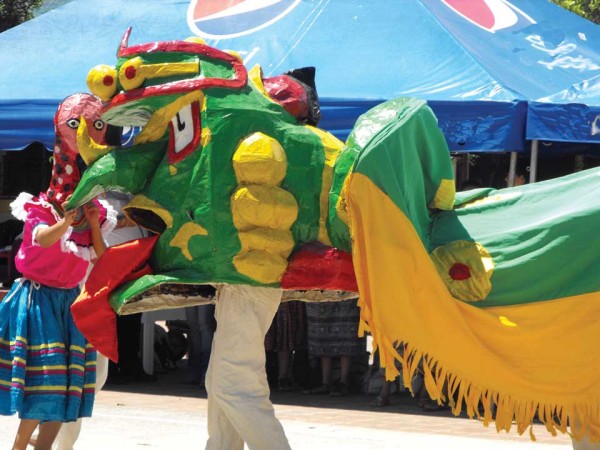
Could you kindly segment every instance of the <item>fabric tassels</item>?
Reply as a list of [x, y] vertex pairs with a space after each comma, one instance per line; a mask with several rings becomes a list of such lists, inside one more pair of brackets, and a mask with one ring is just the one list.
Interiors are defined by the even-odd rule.
[[[576, 440], [581, 440], [585, 435], [593, 442], [600, 442], [600, 430], [597, 426], [589, 425], [600, 423], [600, 403], [591, 399], [586, 403], [571, 405], [554, 404], [515, 398], [472, 383], [467, 379], [448, 372], [438, 360], [407, 343], [393, 345], [384, 336], [371, 330], [374, 336], [373, 351], [380, 350], [380, 365], [385, 368], [386, 380], [393, 381], [400, 373], [393, 362], [399, 361], [402, 366], [403, 383], [413, 394], [412, 381], [417, 371], [422, 370], [426, 389], [432, 399], [441, 404], [447, 403], [456, 417], [465, 410], [468, 418], [478, 418], [486, 426], [495, 421], [496, 430], [510, 432], [514, 424], [519, 435], [523, 435], [528, 430], [532, 441], [536, 440], [533, 430], [533, 424], [536, 417], [544, 424], [547, 431], [555, 437], [558, 433], [568, 433]], [[361, 326], [364, 331], [369, 330], [369, 326], [362, 321]]]

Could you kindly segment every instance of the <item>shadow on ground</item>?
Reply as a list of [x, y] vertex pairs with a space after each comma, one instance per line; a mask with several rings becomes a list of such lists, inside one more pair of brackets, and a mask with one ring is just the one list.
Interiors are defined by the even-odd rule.
[[[271, 387], [271, 399], [273, 404], [360, 411], [410, 414], [437, 417], [456, 417], [447, 409], [436, 411], [426, 411], [419, 407], [417, 400], [406, 391], [393, 393], [390, 398], [390, 405], [383, 407], [371, 406], [375, 396], [357, 392], [351, 392], [347, 395], [342, 397], [331, 397], [325, 394], [302, 394], [300, 386], [289, 392], [279, 392], [276, 387]], [[206, 390], [201, 386], [189, 383], [190, 371], [187, 366], [187, 360], [184, 359], [178, 362], [176, 369], [155, 373], [158, 381], [150, 382], [129, 382], [125, 384], [115, 384], [108, 382], [103, 389], [107, 391], [194, 398], [207, 398]], [[465, 413], [458, 417], [466, 417]]]

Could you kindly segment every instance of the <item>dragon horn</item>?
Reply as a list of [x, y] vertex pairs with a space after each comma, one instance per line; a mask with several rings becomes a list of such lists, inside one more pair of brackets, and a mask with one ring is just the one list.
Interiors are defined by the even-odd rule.
[[124, 50], [127, 49], [128, 45], [128, 40], [132, 30], [132, 27], [129, 27], [125, 32], [122, 38], [119, 48], [117, 52], [117, 57], [121, 57]]

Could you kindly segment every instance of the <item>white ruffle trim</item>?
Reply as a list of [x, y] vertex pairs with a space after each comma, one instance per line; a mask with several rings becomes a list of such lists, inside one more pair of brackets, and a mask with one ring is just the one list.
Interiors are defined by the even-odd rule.
[[32, 232], [32, 245], [35, 246], [39, 246], [39, 244], [36, 237], [39, 230], [43, 228], [48, 228], [49, 226], [48, 224], [44, 223], [39, 223], [39, 224], [35, 226]]
[[28, 203], [39, 203], [37, 202], [33, 202], [34, 196], [26, 192], [21, 192], [18, 196], [14, 201], [10, 203], [11, 212], [15, 218], [24, 222], [27, 217], [27, 212], [25, 209], [25, 205]]
[[67, 253], [71, 253], [84, 260], [89, 262], [96, 258], [96, 254], [90, 242], [90, 246], [81, 246], [76, 243], [70, 239], [71, 235], [73, 232], [73, 228], [69, 227], [67, 231], [63, 235], [60, 240], [61, 244], [61, 248], [62, 252]]
[[102, 236], [105, 237], [109, 234], [116, 228], [118, 220], [118, 211], [107, 201], [103, 199], [98, 198], [99, 203], [106, 209], [106, 221], [102, 224], [101, 228]]

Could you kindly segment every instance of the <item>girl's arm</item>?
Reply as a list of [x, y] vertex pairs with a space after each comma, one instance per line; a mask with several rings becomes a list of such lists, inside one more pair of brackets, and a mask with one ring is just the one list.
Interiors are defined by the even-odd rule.
[[106, 245], [102, 237], [102, 235], [99, 220], [99, 208], [95, 203], [91, 202], [83, 206], [84, 214], [90, 227], [92, 244], [96, 254], [98, 258], [104, 253], [106, 249]]
[[39, 228], [35, 235], [35, 240], [41, 247], [46, 248], [50, 247], [60, 240], [60, 239], [65, 233], [73, 222], [77, 213], [77, 210], [66, 211], [63, 218], [54, 224], [48, 227]]

